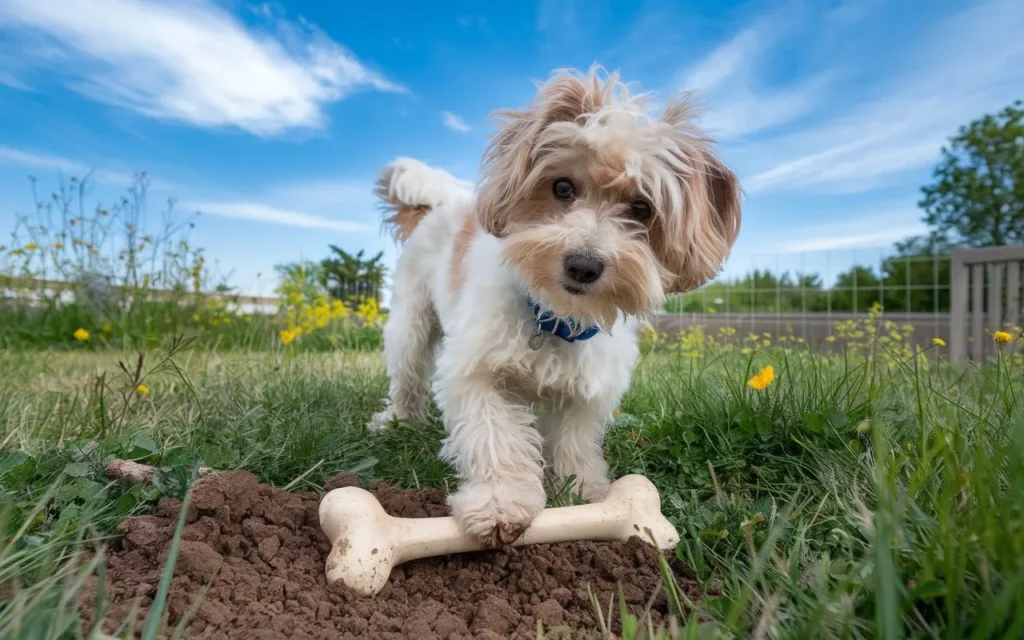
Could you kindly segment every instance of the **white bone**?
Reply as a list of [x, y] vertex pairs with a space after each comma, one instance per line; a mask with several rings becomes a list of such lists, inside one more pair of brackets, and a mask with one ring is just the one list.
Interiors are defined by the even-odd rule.
[[[358, 487], [343, 487], [327, 493], [319, 505], [319, 516], [322, 528], [333, 547], [325, 564], [328, 583], [342, 582], [357, 592], [367, 595], [376, 594], [384, 587], [394, 566], [420, 558], [489, 549], [476, 538], [463, 534], [453, 517], [417, 518], [396, 518], [387, 514], [372, 494]], [[638, 536], [664, 550], [673, 549], [680, 539], [677, 531], [662, 514], [658, 491], [645, 476], [627, 475], [612, 483], [605, 499], [599, 503], [544, 509], [512, 546], [584, 540], [626, 542], [631, 536]]]

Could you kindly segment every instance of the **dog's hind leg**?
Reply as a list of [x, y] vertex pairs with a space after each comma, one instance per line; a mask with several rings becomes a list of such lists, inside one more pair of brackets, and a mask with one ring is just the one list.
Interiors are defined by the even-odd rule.
[[422, 282], [416, 282], [411, 278], [396, 278], [396, 289], [391, 311], [383, 330], [385, 365], [390, 379], [389, 394], [385, 408], [373, 416], [369, 425], [370, 430], [381, 430], [396, 420], [424, 421], [426, 417], [430, 399], [430, 378], [433, 368], [434, 347], [440, 336], [440, 325], [428, 293]]

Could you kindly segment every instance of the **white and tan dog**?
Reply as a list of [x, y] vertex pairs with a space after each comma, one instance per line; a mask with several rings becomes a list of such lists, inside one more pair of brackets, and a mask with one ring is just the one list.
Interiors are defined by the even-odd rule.
[[440, 454], [454, 465], [461, 482], [448, 504], [464, 531], [493, 546], [514, 542], [546, 504], [542, 478], [546, 466], [555, 477], [576, 476], [576, 489], [588, 502], [602, 498], [610, 483], [602, 449], [603, 434], [628, 384], [637, 355], [639, 322], [671, 293], [694, 289], [715, 275], [732, 248], [740, 225], [740, 191], [736, 178], [713, 153], [710, 139], [692, 123], [692, 108], [685, 96], [670, 101], [659, 118], [649, 115], [643, 96], [632, 96], [616, 76], [596, 68], [587, 73], [559, 71], [541, 89], [529, 108], [504, 112], [502, 127], [487, 149], [478, 191], [444, 171], [399, 157], [384, 170], [377, 185], [395, 238], [406, 244], [396, 269], [390, 314], [384, 330], [384, 349], [390, 389], [387, 407], [370, 422], [376, 430], [397, 420], [423, 420], [432, 390], [448, 433]]

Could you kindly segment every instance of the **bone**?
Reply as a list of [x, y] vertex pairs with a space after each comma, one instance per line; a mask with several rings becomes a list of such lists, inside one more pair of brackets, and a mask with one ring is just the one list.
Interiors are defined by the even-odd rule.
[[[329, 583], [341, 582], [362, 595], [375, 595], [386, 585], [393, 567], [415, 559], [491, 549], [476, 538], [463, 533], [453, 517], [419, 518], [396, 518], [387, 514], [372, 494], [358, 487], [343, 487], [327, 493], [319, 505], [319, 516], [322, 528], [333, 547], [326, 561], [326, 576]], [[604, 500], [599, 503], [544, 509], [511, 547], [582, 540], [624, 542], [635, 535], [663, 550], [673, 549], [679, 541], [678, 532], [662, 514], [659, 492], [645, 476], [626, 475], [612, 483]]]

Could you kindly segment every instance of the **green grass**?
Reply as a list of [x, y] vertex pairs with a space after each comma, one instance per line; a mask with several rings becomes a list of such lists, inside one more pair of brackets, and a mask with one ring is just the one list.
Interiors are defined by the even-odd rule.
[[[684, 536], [676, 552], [710, 594], [694, 604], [665, 584], [682, 619], [680, 636], [789, 637], [1019, 637], [1024, 631], [1024, 383], [1019, 360], [963, 369], [932, 360], [814, 354], [799, 350], [767, 349], [747, 355], [734, 351], [688, 359], [658, 352], [644, 358], [606, 440], [606, 453], [615, 474], [644, 473], [661, 489], [665, 512]], [[363, 428], [387, 388], [377, 352], [221, 351], [196, 345], [148, 353], [142, 369], [150, 394], [138, 395], [134, 354], [37, 350], [0, 352], [0, 532], [0, 637], [73, 637], [78, 629], [75, 592], [88, 574], [103, 570], [102, 557], [80, 553], [108, 539], [120, 517], [150, 510], [161, 495], [184, 496], [198, 466], [250, 469], [267, 482], [290, 488], [320, 488], [323, 478], [346, 469], [405, 487], [452, 486], [452, 471], [435, 457], [444, 431], [436, 417], [427, 425], [403, 425], [375, 436]], [[166, 468], [158, 484], [127, 489], [108, 483], [101, 474], [106, 461], [118, 456]], [[743, 383], [765, 364], [773, 364], [778, 379], [764, 391], [752, 391]], [[632, 620], [626, 626], [642, 630], [645, 622]]]

